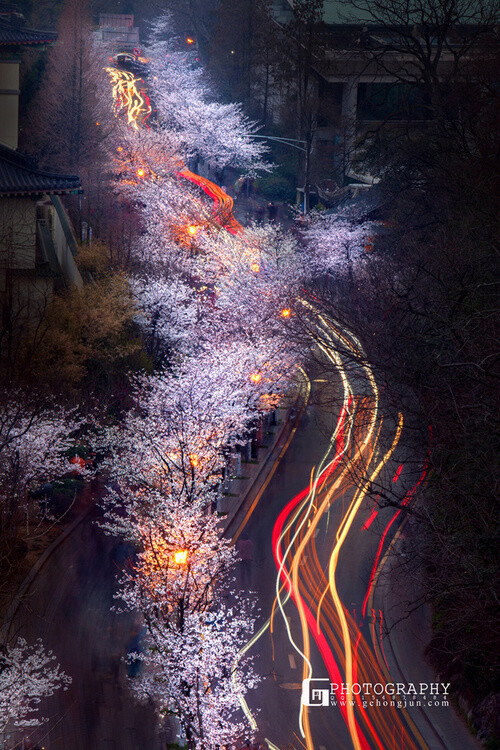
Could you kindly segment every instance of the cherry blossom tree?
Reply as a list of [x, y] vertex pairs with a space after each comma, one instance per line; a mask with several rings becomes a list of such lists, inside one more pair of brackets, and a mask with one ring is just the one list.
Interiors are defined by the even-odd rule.
[[15, 727], [39, 726], [45, 720], [35, 715], [38, 711], [42, 699], [51, 695], [58, 689], [66, 690], [72, 679], [61, 670], [51, 651], [46, 652], [40, 640], [33, 646], [29, 646], [24, 639], [19, 638], [15, 646], [11, 647], [7, 645], [0, 646], [0, 732], [5, 731], [10, 722]]
[[135, 251], [136, 273], [130, 280], [138, 307], [138, 320], [165, 369], [135, 377], [133, 389], [134, 406], [106, 436], [112, 448], [107, 468], [117, 484], [106, 497], [103, 528], [133, 544], [134, 556], [121, 581], [119, 595], [125, 608], [141, 613], [146, 629], [142, 676], [134, 683], [139, 695], [153, 700], [160, 714], [176, 712], [188, 739], [199, 748], [213, 748], [236, 739], [245, 730], [237, 714], [240, 697], [256, 682], [250, 668], [239, 661], [238, 653], [254, 627], [246, 606], [231, 593], [232, 608], [225, 601], [235, 559], [234, 550], [222, 536], [217, 517], [211, 511], [229, 451], [246, 440], [258, 415], [275, 407], [286, 390], [298, 358], [289, 345], [287, 323], [307, 266], [295, 241], [274, 226], [244, 230], [231, 217], [232, 200], [214, 184], [198, 178], [184, 166], [200, 158], [218, 170], [232, 164], [248, 172], [266, 168], [263, 147], [253, 139], [254, 129], [237, 105], [219, 105], [203, 70], [191, 56], [179, 51], [161, 18], [148, 51], [148, 88], [158, 116], [149, 129], [121, 126], [116, 128], [113, 158], [118, 187], [137, 207], [143, 231]]
[[158, 623], [148, 630], [145, 645], [145, 653], [140, 655], [144, 662], [144, 674], [135, 686], [139, 696], [153, 701], [161, 714], [175, 713], [179, 718], [190, 747], [206, 750], [216, 750], [250, 734], [240, 712], [240, 699], [259, 683], [250, 663], [239, 658], [240, 647], [252, 636], [253, 622], [243, 613], [240, 601], [232, 608], [218, 601], [217, 607], [210, 611], [190, 613], [185, 619], [182, 631], [165, 627]]
[[197, 294], [178, 276], [167, 277], [167, 273], [161, 268], [149, 276], [143, 275], [130, 277], [129, 281], [138, 312], [137, 319], [149, 344], [149, 349], [158, 360], [186, 355], [192, 353], [193, 341], [192, 333], [195, 327], [197, 318]]
[[[256, 371], [255, 356], [251, 364], [243, 347], [232, 346], [224, 351], [214, 351], [199, 360], [187, 360], [184, 372], [174, 375], [141, 376], [136, 383], [137, 408], [127, 415], [123, 426], [113, 431], [108, 439], [115, 445], [110, 470], [121, 483], [137, 484], [160, 489], [168, 494], [174, 503], [210, 502], [210, 495], [219, 480], [225, 447], [243, 433], [252, 414], [252, 408], [258, 400], [262, 390], [261, 384], [251, 382], [251, 374]], [[260, 363], [264, 373], [264, 363]]]
[[228, 165], [237, 166], [250, 171], [270, 169], [264, 158], [267, 149], [252, 137], [256, 132], [256, 126], [245, 117], [240, 104], [222, 104], [216, 101], [214, 90], [205, 71], [194, 53], [179, 49], [171, 30], [171, 19], [166, 15], [159, 18], [152, 26], [152, 41], [146, 51], [150, 73], [148, 80], [151, 90], [151, 97], [157, 109], [159, 121], [175, 132], [182, 141], [185, 161], [199, 157], [210, 163], [213, 168], [222, 169]]
[[74, 411], [56, 405], [30, 404], [23, 392], [4, 393], [0, 403], [0, 537], [5, 544], [8, 538], [15, 537], [20, 520], [26, 515], [30, 490], [67, 472], [70, 467], [65, 451], [74, 443], [70, 436], [82, 425]]
[[377, 231], [376, 223], [365, 220], [354, 210], [344, 210], [334, 214], [328, 213], [312, 212], [309, 216], [309, 224], [302, 234], [310, 254], [311, 274], [320, 276], [324, 274], [339, 278], [345, 274], [352, 274], [353, 270], [361, 267], [374, 249], [374, 241]]
[[221, 537], [217, 517], [206, 512], [197, 504], [176, 503], [171, 495], [149, 488], [135, 489], [127, 486], [121, 493], [111, 493], [106, 502], [107, 507], [105, 527], [107, 531], [119, 535], [134, 545], [137, 552], [132, 571], [123, 578], [120, 596], [130, 609], [139, 609], [150, 627], [159, 618], [165, 627], [182, 630], [186, 616], [191, 613], [207, 611], [216, 598], [214, 586], [229, 570], [236, 560], [235, 552], [229, 541]]
[[253, 631], [253, 620], [246, 612], [248, 603], [237, 600], [235, 607], [229, 607], [223, 602], [224, 585], [236, 560], [236, 553], [229, 540], [222, 538], [217, 517], [207, 511], [200, 496], [190, 505], [175, 499], [171, 493], [146, 487], [135, 488], [127, 484], [119, 491], [111, 492], [106, 501], [106, 519], [103, 525], [106, 530], [131, 542], [136, 550], [134, 560], [122, 577], [119, 595], [127, 609], [141, 612], [146, 628], [146, 637], [139, 654], [130, 654], [129, 659], [143, 662], [142, 673], [133, 686], [139, 698], [151, 699], [161, 715], [172, 712], [178, 716], [187, 738], [199, 748], [213, 749], [240, 736], [246, 728], [237, 715], [240, 698], [257, 682], [250, 665], [239, 659], [239, 651]]

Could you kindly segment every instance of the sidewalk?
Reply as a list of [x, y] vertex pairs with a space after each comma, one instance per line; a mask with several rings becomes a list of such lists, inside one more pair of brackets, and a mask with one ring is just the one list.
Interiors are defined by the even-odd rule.
[[80, 492], [68, 517], [68, 522], [61, 524], [61, 531], [49, 545], [44, 547], [42, 552], [20, 584], [9, 605], [5, 608], [5, 613], [0, 620], [0, 642], [6, 642], [10, 635], [11, 626], [18, 610], [38, 574], [59, 547], [89, 515], [94, 505], [94, 495], [102, 489], [98, 479], [98, 484], [92, 487], [90, 481]]

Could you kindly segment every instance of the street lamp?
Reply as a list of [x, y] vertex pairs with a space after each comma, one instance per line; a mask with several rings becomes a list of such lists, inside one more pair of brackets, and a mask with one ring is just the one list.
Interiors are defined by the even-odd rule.
[[284, 318], [289, 318], [291, 314], [291, 313], [290, 309], [286, 308], [282, 310], [281, 315]]
[[188, 550], [184, 549], [180, 549], [182, 550], [178, 550], [173, 554], [175, 564], [179, 566], [183, 566], [187, 564], [188, 556]]
[[257, 372], [255, 372], [251, 374], [250, 377], [251, 382], [257, 384], [261, 381], [262, 377], [261, 373]]

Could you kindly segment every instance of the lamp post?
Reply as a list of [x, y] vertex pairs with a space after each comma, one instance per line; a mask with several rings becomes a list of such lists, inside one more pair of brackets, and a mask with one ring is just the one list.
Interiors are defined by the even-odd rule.
[[[186, 576], [188, 575], [189, 569], [188, 561], [189, 557], [189, 550], [181, 548], [174, 551], [173, 554], [173, 559], [174, 563], [177, 568], [186, 568]], [[178, 600], [178, 628], [179, 632], [183, 632], [184, 627], [185, 609], [185, 600], [182, 594]], [[187, 578], [185, 583], [187, 584]]]
[[309, 171], [310, 167], [311, 139], [306, 140], [300, 139], [295, 139], [276, 136], [270, 136], [254, 134], [252, 137], [274, 141], [280, 144], [289, 146], [303, 152], [305, 155], [305, 176], [303, 206], [303, 213], [306, 214], [309, 209]]

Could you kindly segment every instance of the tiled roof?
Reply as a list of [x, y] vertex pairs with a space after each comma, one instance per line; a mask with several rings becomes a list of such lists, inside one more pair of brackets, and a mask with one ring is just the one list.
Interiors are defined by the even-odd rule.
[[11, 23], [0, 18], [0, 46], [28, 45], [35, 44], [42, 44], [54, 42], [57, 38], [57, 33], [50, 31], [38, 31], [27, 28]]
[[53, 194], [65, 194], [75, 192], [82, 192], [79, 177], [75, 175], [68, 175], [48, 172], [37, 169], [36, 161], [29, 157], [0, 144], [0, 195], [7, 196], [35, 195], [44, 193]]

